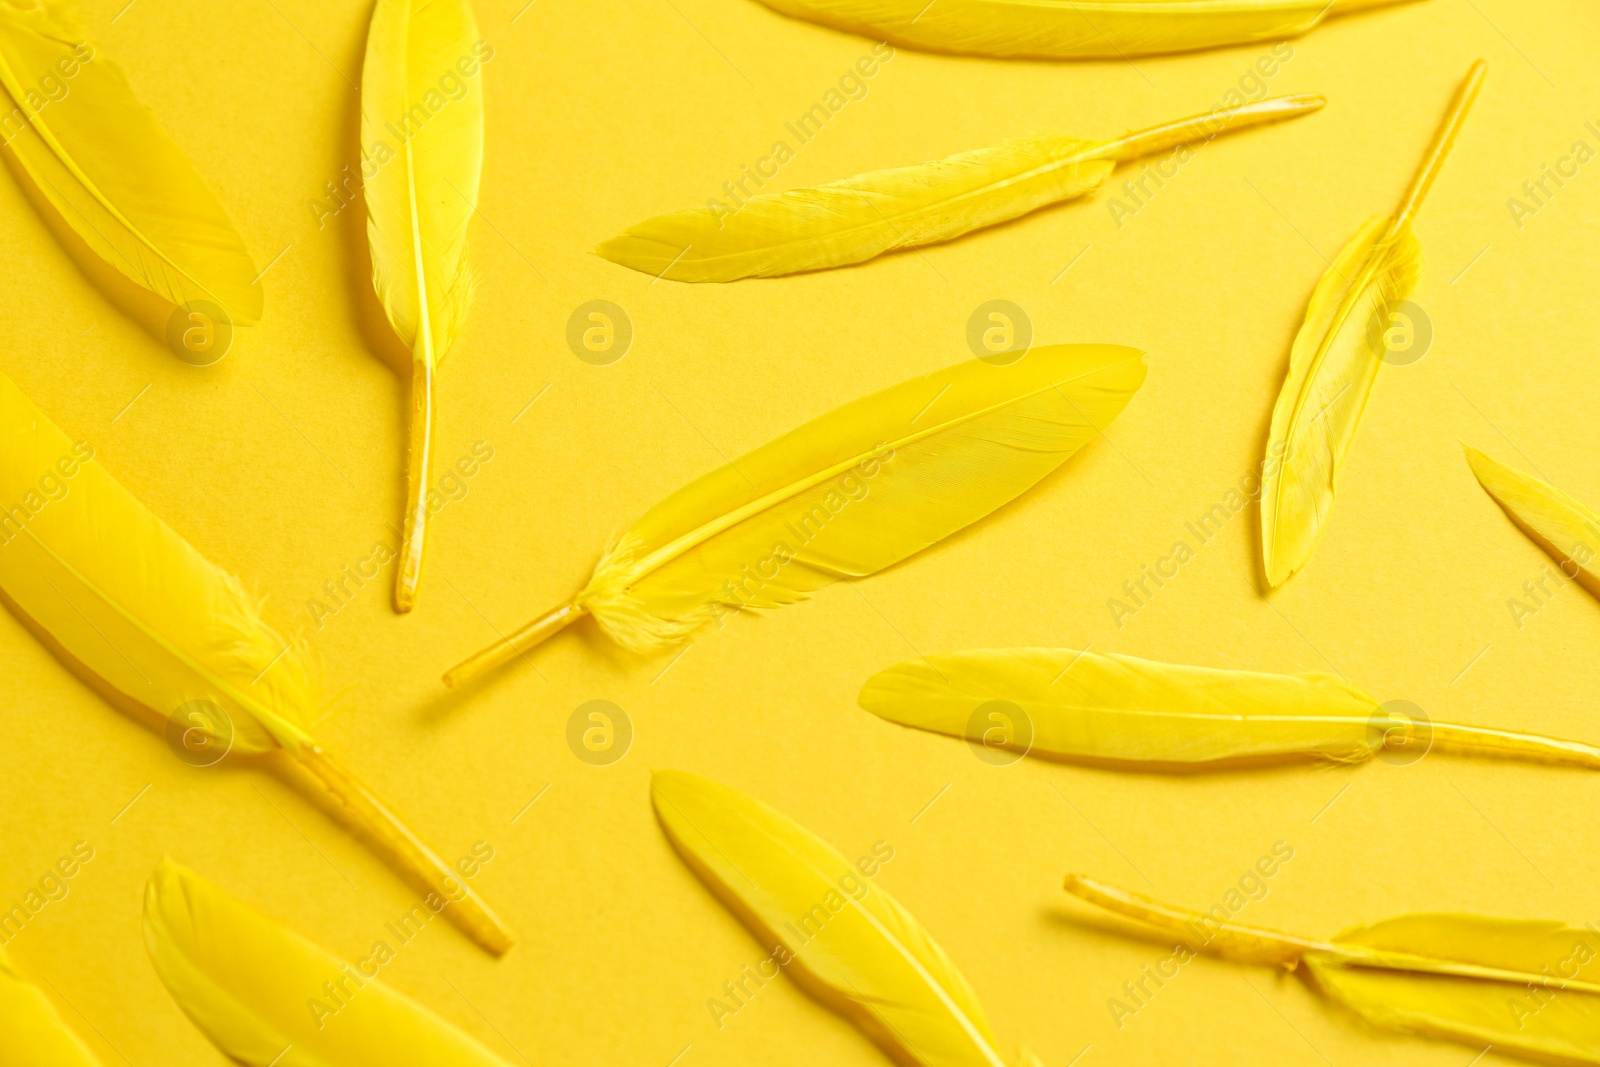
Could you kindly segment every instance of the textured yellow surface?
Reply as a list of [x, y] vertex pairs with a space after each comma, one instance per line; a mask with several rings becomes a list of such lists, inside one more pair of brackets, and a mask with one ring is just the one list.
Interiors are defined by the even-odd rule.
[[[181, 534], [267, 597], [269, 620], [307, 633], [334, 700], [317, 733], [449, 859], [494, 846], [473, 883], [522, 937], [498, 963], [440, 922], [400, 949], [385, 978], [517, 1063], [883, 1064], [860, 1033], [780, 980], [716, 1027], [706, 1003], [764, 951], [676, 860], [649, 812], [648, 769], [673, 766], [724, 780], [775, 806], [849, 856], [893, 845], [878, 882], [918, 917], [969, 978], [1006, 1048], [1027, 1042], [1052, 1066], [1194, 1062], [1463, 1065], [1473, 1050], [1369, 1029], [1289, 976], [1196, 959], [1118, 1028], [1106, 1003], [1172, 949], [1115, 934], [1058, 888], [1072, 869], [1201, 908], [1220, 902], [1279, 840], [1294, 848], [1239, 920], [1316, 935], [1415, 910], [1600, 921], [1595, 774], [1430, 755], [1419, 762], [1165, 778], [1026, 761], [996, 768], [949, 739], [884, 723], [853, 706], [867, 676], [922, 652], [1056, 643], [1217, 667], [1339, 671], [1381, 700], [1408, 699], [1436, 717], [1595, 740], [1600, 610], [1477, 487], [1457, 439], [1600, 502], [1600, 456], [1588, 444], [1600, 383], [1593, 373], [1600, 164], [1588, 162], [1518, 227], [1505, 202], [1584, 142], [1600, 150], [1600, 27], [1585, 1], [1437, 0], [1330, 22], [1292, 44], [1267, 89], [1328, 94], [1324, 112], [1205, 147], [1118, 229], [1103, 195], [944, 245], [830, 273], [720, 287], [655, 283], [587, 251], [637, 219], [701, 203], [760, 159], [873, 45], [739, 0], [485, 0], [487, 153], [475, 248], [484, 283], [440, 387], [440, 470], [484, 441], [494, 454], [432, 520], [427, 594], [409, 619], [389, 611], [391, 567], [317, 627], [306, 601], [395, 541], [405, 385], [374, 352], [360, 204], [322, 218], [307, 205], [356, 158], [358, 70], [370, 4], [300, 0], [93, 0], [87, 26], [211, 184], [266, 272], [266, 313], [212, 369], [183, 364], [86, 281], [9, 175], [0, 179], [1, 370]], [[437, 673], [580, 586], [609, 536], [685, 481], [844, 401], [965, 357], [969, 315], [993, 298], [1025, 307], [1039, 341], [1125, 343], [1150, 352], [1149, 380], [1103, 441], [1001, 513], [886, 574], [699, 637], [680, 658], [633, 661], [581, 624], [485, 685], [446, 695]], [[253, 770], [195, 769], [79, 684], [9, 616], [0, 616], [0, 702], [7, 728], [0, 810], [0, 907], [20, 902], [80, 839], [95, 854], [6, 948], [109, 1064], [223, 1063], [160, 988], [139, 938], [140, 888], [165, 852], [346, 959], [360, 959], [413, 902], [377, 859], [276, 780]], [[1244, 506], [1204, 543], [1187, 529], [1255, 470], [1295, 329], [1326, 261], [1369, 215], [1392, 207], [1468, 63], [1489, 59], [1486, 88], [1416, 228], [1430, 264], [1413, 298], [1433, 320], [1434, 346], [1418, 363], [1384, 368], [1316, 556], [1271, 602], [1258, 595], [1257, 511]], [[1055, 130], [1104, 137], [1220, 104], [1269, 49], [1240, 48], [1182, 57], [1078, 65], [947, 58], [901, 51], [779, 173], [787, 188]], [[620, 362], [595, 367], [567, 348], [568, 316], [595, 298], [626, 308], [635, 338]], [[591, 699], [627, 709], [633, 748], [609, 767], [581, 762], [566, 744], [568, 716]], [[1194, 557], [1119, 629], [1106, 603], [1182, 539]]]

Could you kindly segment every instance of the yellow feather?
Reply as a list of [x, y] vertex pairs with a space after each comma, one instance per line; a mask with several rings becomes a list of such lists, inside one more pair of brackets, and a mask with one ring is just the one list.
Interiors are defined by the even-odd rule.
[[738, 206], [688, 210], [646, 220], [600, 245], [596, 253], [614, 262], [659, 277], [686, 282], [723, 282], [750, 277], [769, 277], [859, 263], [889, 251], [942, 242], [1090, 192], [1104, 183], [1117, 163], [1184, 143], [1209, 139], [1226, 130], [1303, 115], [1324, 105], [1323, 97], [1307, 95], [1272, 99], [1174, 122], [1105, 142], [1054, 135], [1018, 140], [915, 166], [877, 171], [817, 187], [753, 196]]
[[378, 975], [393, 956], [375, 953], [356, 964], [347, 963], [289, 930], [184, 867], [166, 859], [146, 886], [143, 926], [145, 943], [156, 971], [178, 1005], [223, 1053], [251, 1067], [505, 1067], [506, 1061], [428, 1009], [385, 985]]
[[1317, 987], [1371, 1022], [1565, 1063], [1600, 1064], [1600, 941], [1593, 933], [1550, 921], [1501, 919], [1459, 914], [1413, 914], [1346, 930], [1327, 942], [1253, 927], [1167, 904], [1079, 875], [1068, 875], [1066, 891], [1098, 907], [1176, 935], [1194, 951], [1204, 949], [1241, 960], [1293, 968], [1303, 962]]
[[1582, 743], [1489, 728], [1436, 722], [1410, 723], [1391, 717], [1373, 697], [1344, 680], [1318, 673], [1287, 675], [1175, 665], [1121, 655], [1046, 648], [972, 650], [932, 656], [891, 667], [868, 680], [857, 699], [864, 710], [903, 725], [965, 739], [973, 743], [1071, 760], [1180, 767], [1295, 757], [1358, 763], [1386, 747], [1451, 748], [1481, 755], [1600, 768], [1600, 748]]
[[1600, 515], [1562, 491], [1541, 480], [1503, 464], [1472, 448], [1466, 448], [1467, 459], [1479, 482], [1527, 536], [1561, 564], [1564, 573], [1579, 580], [1593, 592], [1600, 588], [1600, 574], [1594, 563], [1600, 552]]
[[[59, 0], [32, 5], [0, 5], [0, 81], [16, 106], [0, 127], [0, 134], [36, 187], [88, 247], [131, 280], [176, 305], [203, 298], [221, 306], [238, 326], [259, 321], [263, 300], [256, 269], [239, 234], [209, 188], [149, 110], [135, 98], [121, 70], [84, 39]], [[66, 93], [53, 100], [40, 86], [63, 86]]]
[[1068, 59], [1112, 58], [1180, 52], [1254, 42], [1277, 41], [1309, 31], [1326, 16], [1387, 5], [1406, 0], [1084, 0], [785, 0], [762, 0], [777, 12], [899, 45], [938, 52], [991, 56]]
[[[413, 354], [413, 386], [405, 524], [395, 594], [395, 608], [402, 613], [413, 609], [422, 566], [432, 439], [434, 371], [456, 340], [475, 288], [467, 259], [467, 233], [477, 206], [484, 142], [480, 63], [493, 53], [479, 38], [472, 10], [466, 0], [378, 0], [369, 29], [362, 84], [362, 143], [378, 170], [364, 185], [375, 291], [395, 332]], [[466, 87], [460, 95], [445, 92], [456, 85]]]
[[[215, 762], [207, 751], [253, 757], [283, 751], [324, 785], [346, 819], [362, 831], [413, 883], [459, 895], [455, 874], [321, 748], [308, 733], [318, 711], [309, 669], [302, 651], [267, 625], [237, 579], [210, 562], [115, 481], [86, 442], [72, 442], [4, 376], [0, 375], [0, 570], [0, 598], [59, 658], [106, 698], [134, 712], [196, 753], [196, 762]], [[470, 891], [450, 912], [481, 943], [497, 952], [509, 947], [509, 937]]]
[[968, 982], [915, 918], [839, 852], [772, 808], [728, 786], [685, 772], [665, 771], [652, 775], [651, 799], [663, 829], [686, 864], [767, 946], [782, 945], [792, 960], [778, 960], [809, 993], [848, 1018], [893, 1053], [925, 1067], [1003, 1067], [988, 1021]]
[[1411, 221], [1431, 185], [1479, 89], [1486, 66], [1479, 60], [1468, 74], [1397, 214], [1371, 219], [1345, 247], [1316, 287], [1291, 351], [1289, 371], [1273, 411], [1261, 495], [1262, 550], [1268, 584], [1277, 587], [1305, 566], [1333, 506], [1339, 469], [1348, 454], [1385, 353], [1384, 339], [1390, 310], [1411, 293], [1421, 274], [1421, 249], [1411, 232]]
[[512, 658], [589, 612], [609, 636], [629, 649], [645, 653], [681, 640], [710, 620], [743, 608], [766, 608], [792, 603], [837, 580], [868, 576], [936, 543], [1015, 498], [1061, 465], [1114, 419], [1144, 380], [1143, 354], [1117, 345], [1063, 345], [1033, 349], [1016, 362], [1002, 367], [975, 360], [922, 376], [843, 406], [691, 483], [650, 509], [599, 561], [588, 584], [567, 604], [457, 667], [445, 677], [453, 685]]
[[[1061, 758], [1161, 764], [1196, 764], [1239, 759], [1296, 756], [1352, 761], [1369, 758], [1382, 744], [1383, 735], [1368, 724], [1380, 706], [1371, 696], [1327, 674], [1279, 675], [1166, 664], [1127, 656], [1063, 649], [1023, 648], [968, 651], [927, 657], [891, 667], [867, 681], [858, 702], [867, 711], [899, 724], [993, 745], [999, 743]], [[1016, 709], [997, 707], [980, 712], [990, 701], [1005, 701]]]
[[0, 1067], [101, 1067], [101, 1063], [75, 1033], [68, 1029], [54, 1007], [39, 988], [22, 977], [12, 966], [4, 950], [0, 948]]

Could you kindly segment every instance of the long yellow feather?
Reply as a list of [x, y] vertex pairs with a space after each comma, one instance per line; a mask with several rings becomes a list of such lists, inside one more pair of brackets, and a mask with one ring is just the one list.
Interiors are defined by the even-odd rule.
[[1296, 758], [1358, 763], [1386, 749], [1439, 747], [1483, 755], [1600, 768], [1600, 747], [1499, 729], [1443, 723], [1410, 723], [1390, 717], [1376, 699], [1344, 680], [1325, 674], [1283, 675], [1168, 664], [1121, 655], [1046, 648], [976, 650], [931, 656], [893, 666], [869, 679], [858, 696], [862, 708], [892, 722], [988, 745], [1063, 759], [1179, 768]]
[[209, 188], [149, 110], [135, 98], [121, 70], [85, 41], [62, 0], [43, 0], [34, 4], [0, 4], [0, 83], [15, 105], [9, 115], [0, 116], [0, 134], [38, 190], [91, 250], [133, 281], [175, 305], [203, 299], [219, 304], [237, 325], [249, 325], [260, 319], [263, 298], [257, 271], [237, 231]]
[[106, 472], [87, 443], [73, 443], [4, 376], [0, 375], [0, 579], [0, 599], [66, 664], [109, 700], [160, 728], [185, 727], [184, 739], [238, 756], [288, 756], [323, 786], [344, 817], [417, 888], [448, 897], [448, 914], [475, 940], [497, 954], [510, 947], [510, 937], [479, 898], [385, 806], [336, 762], [308, 733], [318, 708], [304, 654], [267, 625], [237, 579], [209, 562]]
[[663, 771], [652, 775], [651, 799], [662, 828], [685, 863], [764, 945], [783, 947], [774, 957], [806, 991], [855, 1023], [893, 1054], [926, 1067], [1003, 1067], [989, 1023], [969, 984], [931, 936], [897, 901], [871, 883], [882, 854], [858, 866], [798, 824], [759, 801], [728, 786], [685, 772]]
[[1485, 454], [1469, 447], [1465, 449], [1468, 462], [1481, 485], [1525, 534], [1561, 565], [1563, 573], [1584, 585], [1592, 593], [1600, 597], [1600, 515], [1564, 492], [1537, 478], [1498, 462]]
[[369, 955], [353, 966], [313, 944], [169, 859], [164, 861], [147, 883], [143, 919], [144, 940], [155, 970], [179, 1006], [223, 1053], [251, 1067], [505, 1067], [506, 1061], [428, 1009], [386, 986], [378, 977], [398, 947], [380, 941]]
[[599, 561], [588, 584], [567, 603], [449, 671], [443, 681], [452, 687], [517, 656], [588, 613], [611, 638], [633, 651], [648, 652], [682, 640], [704, 623], [734, 610], [791, 604], [835, 580], [868, 576], [930, 546], [1015, 498], [1059, 466], [1114, 419], [1144, 380], [1143, 354], [1117, 345], [1061, 345], [1034, 349], [1005, 367], [975, 360], [922, 376], [843, 406], [689, 484], [649, 510]]
[[1567, 1063], [1600, 1064], [1600, 942], [1593, 932], [1550, 921], [1502, 919], [1458, 914], [1412, 914], [1350, 929], [1325, 942], [1241, 925], [1218, 916], [1189, 911], [1080, 875], [1067, 875], [1065, 889], [1086, 902], [1176, 936], [1192, 951], [1205, 949], [1243, 961], [1294, 968], [1303, 961], [1318, 988], [1374, 1024], [1518, 1052], [1533, 1058]]
[[14, 969], [4, 950], [0, 947], [0, 1067], [102, 1067], [101, 1062], [74, 1032], [69, 1029], [43, 992]]
[[1481, 86], [1487, 65], [1481, 59], [1472, 66], [1396, 214], [1370, 219], [1342, 251], [1317, 286], [1292, 349], [1288, 374], [1273, 411], [1261, 497], [1262, 544], [1267, 581], [1276, 588], [1305, 565], [1332, 509], [1338, 472], [1352, 443], [1382, 363], [1388, 311], [1411, 293], [1421, 274], [1421, 251], [1410, 226], [1440, 169]]
[[735, 209], [689, 209], [647, 220], [598, 246], [597, 254], [619, 264], [660, 277], [687, 282], [724, 282], [749, 277], [769, 277], [859, 263], [889, 251], [942, 242], [1093, 191], [1106, 181], [1117, 163], [1188, 143], [1206, 141], [1226, 131], [1304, 115], [1325, 105], [1323, 96], [1298, 95], [1227, 108], [1104, 141], [1050, 135], [1014, 141], [915, 166], [873, 172], [818, 187], [754, 196]]
[[1180, 52], [1262, 41], [1275, 41], [1305, 33], [1327, 16], [1389, 5], [1407, 0], [802, 0], [800, 0], [762, 0], [777, 12], [899, 45], [938, 52], [989, 56], [1065, 59], [1111, 59]]
[[[467, 260], [467, 231], [477, 205], [483, 150], [483, 98], [462, 73], [485, 54], [468, 0], [378, 0], [369, 29], [362, 84], [362, 142], [370, 158], [383, 161], [365, 187], [374, 287], [390, 323], [413, 357], [406, 510], [393, 606], [402, 614], [414, 608], [423, 562], [434, 414], [435, 373], [457, 337], [473, 294], [474, 282]], [[447, 86], [465, 86], [460, 97], [445, 95]]]

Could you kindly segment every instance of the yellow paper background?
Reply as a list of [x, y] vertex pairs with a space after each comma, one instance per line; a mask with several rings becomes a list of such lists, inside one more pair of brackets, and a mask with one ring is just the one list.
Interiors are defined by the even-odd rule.
[[[1167, 950], [1108, 932], [1058, 889], [1070, 869], [1199, 906], [1214, 904], [1278, 840], [1296, 853], [1239, 918], [1313, 935], [1416, 909], [1600, 921], [1600, 776], [1431, 755], [1413, 767], [1301, 768], [1178, 779], [1045, 764], [987, 766], [954, 741], [885, 724], [854, 707], [866, 676], [916, 654], [983, 646], [1065, 644], [1220, 667], [1339, 671], [1381, 698], [1411, 700], [1432, 716], [1596, 740], [1600, 606], [1573, 586], [1517, 627], [1506, 604], [1548, 564], [1474, 484], [1458, 438], [1598, 503], [1595, 252], [1600, 236], [1600, 163], [1591, 163], [1519, 230], [1505, 201], [1581, 139], [1600, 149], [1600, 28], [1585, 1], [1439, 0], [1329, 23], [1297, 41], [1269, 91], [1326, 93], [1322, 114], [1215, 142], [1119, 229], [1102, 195], [940, 246], [841, 271], [716, 287], [657, 282], [591, 256], [594, 244], [645, 216], [701, 204], [767, 150], [872, 44], [735, 0], [482, 0], [488, 149], [474, 251], [483, 286], [440, 384], [440, 468], [486, 440], [496, 454], [434, 523], [419, 611], [393, 616], [385, 577], [316, 629], [305, 603], [388, 534], [401, 506], [403, 383], [370, 352], [359, 202], [320, 229], [309, 203], [353, 156], [357, 89], [369, 3], [298, 0], [92, 0], [86, 23], [219, 195], [266, 273], [267, 315], [216, 368], [187, 367], [112, 306], [65, 255], [9, 174], [0, 180], [0, 290], [8, 331], [0, 368], [158, 514], [268, 599], [268, 617], [287, 632], [305, 626], [337, 710], [318, 733], [450, 859], [487, 840], [498, 854], [475, 882], [522, 938], [498, 963], [441, 921], [401, 952], [384, 976], [517, 1063], [882, 1064], [874, 1046], [781, 979], [717, 1029], [706, 1001], [764, 953], [670, 853], [646, 802], [649, 768], [678, 767], [723, 779], [773, 804], [853, 857], [886, 840], [897, 853], [877, 881], [921, 918], [978, 990], [1007, 1049], [1029, 1043], [1053, 1067], [1100, 1063], [1465, 1064], [1475, 1050], [1368, 1029], [1292, 977], [1207, 958], [1190, 964], [1119, 1030], [1106, 1003]], [[585, 623], [487, 684], [447, 696], [438, 672], [576, 589], [610, 536], [682, 482], [846, 400], [965, 357], [968, 314], [996, 297], [1026, 308], [1039, 342], [1120, 342], [1149, 351], [1149, 381], [1107, 436], [1014, 506], [884, 575], [700, 635], [679, 659], [632, 660]], [[264, 773], [186, 767], [153, 735], [102, 704], [7, 615], [0, 616], [0, 696], [7, 740], [0, 778], [0, 904], [8, 908], [79, 839], [97, 856], [8, 948], [109, 1065], [223, 1063], [156, 981], [140, 938], [141, 885], [168, 853], [345, 957], [358, 959], [413, 902], [395, 876], [312, 807]], [[1326, 259], [1371, 215], [1393, 207], [1458, 79], [1479, 55], [1491, 64], [1485, 91], [1416, 228], [1430, 265], [1416, 296], [1437, 330], [1426, 358], [1382, 373], [1321, 545], [1305, 572], [1269, 601], [1258, 595], [1258, 513], [1246, 508], [1203, 548], [1185, 528], [1255, 468], [1295, 327]], [[1244, 47], [1191, 56], [1080, 64], [982, 61], [900, 51], [776, 179], [784, 189], [1049, 131], [1104, 137], [1211, 108], [1268, 48]], [[625, 307], [637, 334], [631, 352], [609, 368], [580, 363], [564, 341], [568, 314], [597, 297]], [[637, 734], [625, 759], [597, 769], [567, 750], [567, 716], [592, 698], [623, 706]], [[1182, 538], [1199, 553], [1145, 608], [1116, 627], [1105, 602]]]

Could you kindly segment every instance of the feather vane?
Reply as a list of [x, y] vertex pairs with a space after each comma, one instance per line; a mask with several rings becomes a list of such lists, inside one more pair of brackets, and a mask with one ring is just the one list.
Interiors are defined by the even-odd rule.
[[1600, 574], [1596, 570], [1596, 559], [1600, 554], [1600, 515], [1561, 490], [1533, 476], [1501, 463], [1478, 450], [1467, 448], [1466, 455], [1470, 466], [1481, 485], [1525, 534], [1561, 565], [1564, 573], [1579, 580], [1593, 592], [1600, 588]]
[[[432, 1011], [390, 988], [377, 975], [386, 958], [376, 952], [358, 967], [345, 962], [169, 859], [164, 861], [146, 885], [143, 921], [144, 942], [158, 975], [181, 1009], [223, 1053], [251, 1067], [504, 1067], [505, 1061]], [[341, 995], [329, 997], [329, 984]]]
[[[131, 280], [176, 305], [204, 298], [221, 306], [238, 326], [259, 321], [263, 299], [257, 271], [240, 235], [211, 190], [149, 110], [136, 99], [121, 70], [83, 39], [60, 0], [48, 0], [32, 5], [0, 5], [0, 82], [17, 107], [2, 127], [7, 146], [43, 196], [91, 250]], [[66, 92], [53, 100], [39, 91], [42, 84], [63, 85]]]
[[685, 772], [665, 771], [652, 775], [651, 800], [665, 833], [685, 863], [765, 944], [784, 946], [792, 959], [785, 968], [807, 991], [860, 1026], [885, 1047], [926, 1067], [1003, 1067], [988, 1019], [966, 979], [918, 921], [835, 849], [777, 811], [731, 787]]
[[486, 947], [504, 952], [510, 938], [479, 899], [375, 797], [318, 745], [309, 732], [319, 706], [304, 652], [269, 627], [237, 578], [211, 563], [107, 473], [88, 444], [73, 442], [4, 376], [0, 374], [0, 501], [11, 503], [0, 516], [0, 598], [63, 663], [109, 700], [164, 730], [173, 722], [193, 723], [199, 739], [233, 756], [264, 756], [282, 751], [323, 785], [345, 815], [414, 884], [449, 893], [451, 916]]
[[684, 639], [698, 627], [730, 611], [792, 604], [833, 581], [867, 576], [923, 550], [1017, 497], [1067, 460], [1116, 417], [1143, 381], [1145, 369], [1141, 352], [1110, 345], [1061, 345], [1033, 349], [1016, 362], [1001, 367], [975, 360], [925, 375], [845, 405], [694, 481], [650, 509], [599, 561], [589, 582], [572, 601], [449, 672], [445, 684], [456, 684], [518, 655], [584, 614], [593, 614], [607, 635], [628, 649], [646, 653]]
[[1396, 214], [1370, 219], [1344, 249], [1318, 283], [1291, 351], [1289, 371], [1273, 411], [1261, 497], [1262, 548], [1267, 581], [1272, 588], [1283, 584], [1307, 563], [1332, 509], [1340, 466], [1346, 460], [1384, 358], [1389, 311], [1412, 292], [1422, 273], [1421, 248], [1411, 231], [1411, 222], [1436, 177], [1481, 86], [1486, 65], [1480, 60], [1471, 68]]
[[1104, 183], [1118, 162], [1239, 128], [1299, 116], [1324, 106], [1321, 96], [1308, 95], [1270, 99], [1186, 119], [1105, 142], [1053, 135], [1021, 139], [919, 165], [871, 172], [818, 187], [752, 196], [737, 208], [685, 210], [647, 220], [598, 246], [598, 256], [657, 277], [686, 282], [725, 282], [748, 277], [769, 277], [861, 263], [889, 251], [939, 243], [1089, 193]]

